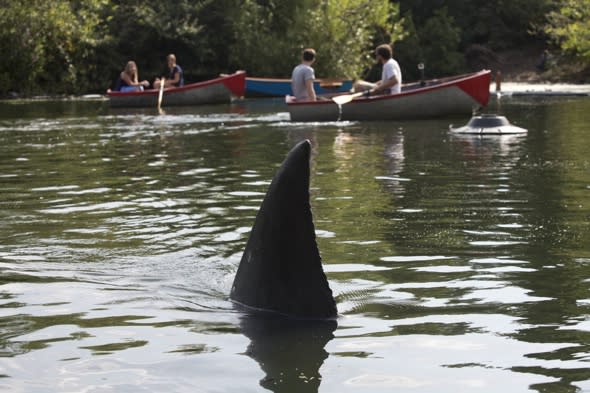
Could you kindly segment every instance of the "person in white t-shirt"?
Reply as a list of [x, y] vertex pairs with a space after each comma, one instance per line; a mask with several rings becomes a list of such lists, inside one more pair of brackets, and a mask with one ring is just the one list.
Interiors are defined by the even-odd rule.
[[396, 60], [392, 58], [393, 51], [390, 45], [386, 44], [376, 47], [375, 54], [378, 62], [382, 63], [382, 79], [376, 83], [372, 83], [365, 81], [357, 81], [354, 86], [354, 91], [356, 92], [365, 91], [365, 96], [381, 94], [397, 94], [401, 92], [402, 78], [401, 70]]

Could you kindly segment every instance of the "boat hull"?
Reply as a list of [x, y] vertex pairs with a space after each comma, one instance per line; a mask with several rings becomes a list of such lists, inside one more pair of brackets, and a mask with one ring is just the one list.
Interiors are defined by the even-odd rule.
[[[256, 78], [252, 77], [246, 77], [246, 97], [283, 97], [287, 95], [292, 95], [291, 83], [290, 79]], [[347, 93], [353, 88], [353, 80], [319, 79], [314, 81], [314, 89], [317, 95], [326, 95], [342, 93]]]
[[331, 100], [299, 102], [288, 102], [288, 108], [292, 121], [381, 120], [415, 119], [432, 118], [458, 114], [471, 114], [475, 108], [486, 106], [489, 99], [490, 71], [485, 70], [477, 73], [438, 80], [429, 81], [423, 87], [418, 84], [404, 86], [402, 93], [398, 94], [355, 99], [349, 103], [339, 106]]
[[[215, 79], [191, 84], [176, 88], [169, 88], [164, 90], [161, 106], [182, 106], [229, 103], [233, 97], [243, 97], [245, 89], [245, 72], [238, 72], [234, 74], [221, 76]], [[125, 92], [111, 91], [107, 92], [111, 107], [156, 107], [157, 105], [159, 91], [155, 89], [151, 89], [140, 92]]]

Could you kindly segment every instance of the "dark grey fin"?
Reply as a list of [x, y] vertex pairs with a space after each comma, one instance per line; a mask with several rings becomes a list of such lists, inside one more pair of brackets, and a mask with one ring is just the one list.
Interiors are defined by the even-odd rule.
[[240, 304], [256, 309], [276, 312], [297, 318], [324, 319], [337, 317], [336, 304], [322, 267], [321, 259], [317, 245], [309, 197], [310, 159], [311, 143], [306, 140], [297, 144], [289, 153], [274, 177], [258, 213], [232, 286], [230, 298]]

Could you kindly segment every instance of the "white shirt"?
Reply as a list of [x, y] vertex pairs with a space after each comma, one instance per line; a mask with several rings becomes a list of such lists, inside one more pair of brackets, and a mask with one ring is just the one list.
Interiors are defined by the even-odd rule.
[[383, 65], [382, 72], [382, 76], [381, 83], [383, 84], [394, 76], [396, 77], [398, 83], [390, 88], [390, 94], [397, 94], [401, 92], [402, 78], [401, 70], [397, 61], [391, 58]]

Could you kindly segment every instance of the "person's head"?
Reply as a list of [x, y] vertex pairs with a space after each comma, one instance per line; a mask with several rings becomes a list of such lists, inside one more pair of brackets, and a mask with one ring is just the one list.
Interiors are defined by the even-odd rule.
[[169, 54], [167, 57], [167, 63], [168, 67], [172, 68], [173, 67], [176, 65], [176, 58], [174, 54]]
[[316, 53], [314, 49], [310, 48], [305, 48], [302, 54], [302, 57], [303, 61], [308, 62], [313, 62], [315, 59]]
[[376, 55], [378, 60], [384, 63], [391, 59], [393, 51], [391, 46], [387, 44], [382, 44], [377, 47], [375, 51], [375, 55]]
[[124, 72], [130, 76], [132, 78], [137, 78], [137, 74], [138, 74], [136, 63], [133, 61], [128, 61], [125, 67]]

